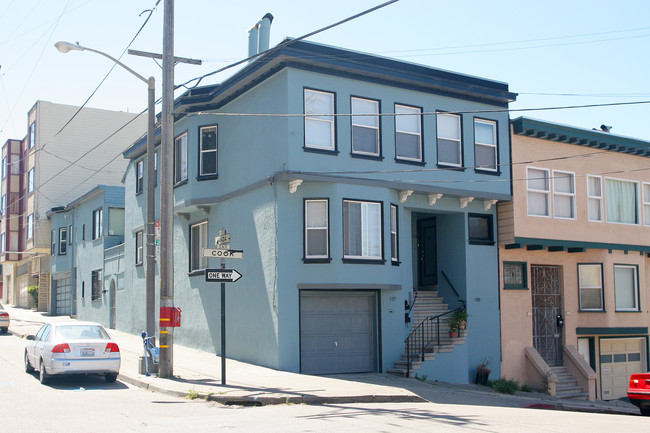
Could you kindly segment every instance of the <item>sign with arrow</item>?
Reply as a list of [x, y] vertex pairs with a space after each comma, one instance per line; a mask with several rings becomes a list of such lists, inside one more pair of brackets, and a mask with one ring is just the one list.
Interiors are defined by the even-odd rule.
[[205, 269], [205, 281], [208, 282], [220, 282], [218, 283], [234, 282], [238, 281], [242, 276], [237, 270], [233, 269]]

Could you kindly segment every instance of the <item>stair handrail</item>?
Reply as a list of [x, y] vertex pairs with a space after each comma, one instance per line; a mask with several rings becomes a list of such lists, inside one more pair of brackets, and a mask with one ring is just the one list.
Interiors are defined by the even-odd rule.
[[458, 301], [462, 304], [463, 308], [465, 307], [465, 300], [461, 299], [460, 295], [459, 294], [454, 285], [444, 271], [445, 270], [441, 270], [441, 274], [444, 278], [456, 296]]
[[[406, 377], [410, 376], [411, 363], [414, 358], [411, 353], [411, 341], [413, 338], [416, 342], [419, 338], [421, 342], [420, 352], [416, 357], [421, 357], [421, 361], [424, 361], [425, 351], [435, 340], [437, 346], [440, 347], [440, 318], [454, 313], [461, 310], [462, 307], [447, 311], [438, 315], [426, 317], [416, 327], [412, 329], [407, 338], [405, 339], [407, 363], [407, 368]], [[436, 336], [428, 339], [425, 338], [425, 331], [429, 331], [432, 329], [434, 320], [435, 322]]]
[[[414, 286], [413, 290], [414, 296], [409, 306], [405, 315], [405, 318], [407, 318], [406, 323], [410, 322], [410, 319], [411, 313], [416, 302], [418, 296], [418, 292], [416, 288]], [[407, 302], [409, 301], [404, 301]]]

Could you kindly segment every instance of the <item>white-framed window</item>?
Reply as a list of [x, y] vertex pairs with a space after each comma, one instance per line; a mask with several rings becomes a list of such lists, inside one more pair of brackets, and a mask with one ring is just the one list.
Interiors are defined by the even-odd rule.
[[33, 122], [29, 125], [28, 130], [29, 141], [28, 144], [28, 149], [30, 149], [34, 147], [36, 143], [36, 133], [35, 122]]
[[28, 172], [27, 185], [28, 189], [28, 193], [30, 193], [34, 192], [34, 168], [31, 168]]
[[309, 148], [333, 151], [336, 149], [335, 142], [335, 122], [334, 118], [335, 110], [335, 102], [334, 93], [309, 89], [304, 89], [304, 108], [305, 148]]
[[643, 186], [643, 224], [650, 227], [650, 183], [645, 183], [644, 181]]
[[8, 160], [6, 156], [2, 158], [2, 166], [0, 167], [1, 171], [2, 179], [4, 179], [7, 177], [8, 167]]
[[474, 119], [475, 158], [475, 168], [480, 170], [497, 171], [497, 122], [492, 120]]
[[398, 207], [392, 203], [390, 206], [390, 222], [391, 244], [391, 263], [399, 263], [398, 225]]
[[459, 167], [462, 165], [462, 146], [461, 119], [460, 115], [445, 113], [437, 113], [436, 119], [437, 137], [437, 142], [438, 164]]
[[144, 188], [144, 159], [140, 159], [136, 164], [136, 194], [141, 193], [143, 192]]
[[199, 145], [200, 153], [199, 170], [199, 175], [202, 176], [217, 175], [217, 125], [212, 126], [205, 126], [200, 128], [200, 141]]
[[56, 253], [56, 230], [52, 229], [54, 230], [51, 230], [51, 254], [53, 257]]
[[174, 144], [174, 183], [177, 184], [187, 180], [188, 176], [187, 149], [187, 133], [185, 133], [175, 139]]
[[6, 194], [2, 194], [0, 201], [0, 217], [6, 216], [5, 215], [7, 211], [7, 198]]
[[352, 153], [363, 155], [380, 156], [380, 131], [379, 108], [379, 101], [355, 97], [351, 97], [351, 110], [352, 114], [351, 118], [352, 132]]
[[383, 258], [382, 251], [382, 227], [381, 210], [382, 206], [381, 202], [376, 202], [349, 200], [343, 200], [343, 207], [344, 259], [380, 260]]
[[639, 224], [638, 201], [638, 182], [609, 178], [605, 178], [605, 196], [606, 218], [608, 223]]
[[203, 249], [208, 247], [208, 221], [205, 220], [190, 226], [190, 271], [205, 269], [207, 266], [207, 257], [203, 257]]
[[93, 211], [93, 223], [92, 236], [92, 240], [95, 240], [101, 238], [103, 234], [103, 209], [99, 209]]
[[602, 274], [602, 264], [578, 264], [579, 293], [580, 311], [604, 311]]
[[603, 222], [603, 207], [602, 180], [601, 176], [587, 175], [588, 211], [588, 221]]
[[531, 167], [527, 167], [527, 213], [531, 216], [541, 216], [550, 217], [550, 185], [549, 170]]
[[143, 264], [143, 231], [138, 231], [137, 233], [136, 231], [135, 246], [135, 265], [139, 265]]
[[58, 254], [61, 255], [66, 255], [67, 251], [67, 238], [68, 236], [67, 227], [63, 227], [59, 228], [59, 247]]
[[0, 233], [0, 254], [4, 253], [6, 251], [5, 246], [6, 246], [5, 243], [6, 242], [5, 233], [3, 232], [4, 233]]
[[33, 213], [32, 213], [27, 216], [27, 224], [26, 239], [28, 240], [33, 238], [34, 236], [34, 217]]
[[72, 225], [69, 225], [68, 230], [68, 245], [71, 245], [72, 243], [73, 232], [72, 229]]
[[637, 266], [631, 265], [614, 265], [614, 279], [615, 291], [616, 311], [639, 311], [638, 302], [638, 280], [637, 276], [638, 270]]
[[576, 215], [575, 206], [575, 173], [553, 170], [553, 201], [554, 217], [558, 218], [575, 219]]
[[423, 161], [422, 146], [422, 112], [421, 108], [403, 105], [399, 104], [395, 104], [395, 135], [396, 159], [419, 162]]
[[329, 259], [329, 224], [328, 199], [307, 199], [305, 202], [305, 224], [304, 222], [305, 259]]

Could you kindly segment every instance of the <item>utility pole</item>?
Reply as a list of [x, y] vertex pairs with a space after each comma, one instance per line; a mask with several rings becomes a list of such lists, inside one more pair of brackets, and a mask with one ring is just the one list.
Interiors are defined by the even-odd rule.
[[[173, 269], [173, 214], [172, 210], [173, 178], [173, 129], [174, 119], [173, 115], [174, 85], [173, 71], [174, 65], [174, 0], [165, 0], [164, 7], [163, 40], [162, 102], [161, 137], [161, 181], [160, 216], [161, 222], [160, 293], [160, 307], [174, 307]], [[169, 378], [173, 376], [173, 327], [168, 327], [160, 330], [160, 353], [159, 378]]]
[[155, 335], [156, 328], [155, 319], [155, 232], [155, 177], [154, 166], [155, 155], [154, 150], [155, 146], [154, 142], [155, 126], [155, 80], [153, 76], [148, 78], [148, 120], [147, 143], [147, 198], [146, 221], [146, 282], [145, 303], [146, 331], [149, 337]]

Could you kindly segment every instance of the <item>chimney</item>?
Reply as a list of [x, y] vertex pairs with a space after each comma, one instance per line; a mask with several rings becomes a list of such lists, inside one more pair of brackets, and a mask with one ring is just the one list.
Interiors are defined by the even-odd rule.
[[251, 57], [269, 49], [270, 39], [270, 30], [271, 24], [274, 18], [272, 14], [268, 13], [262, 17], [249, 31], [248, 57]]

